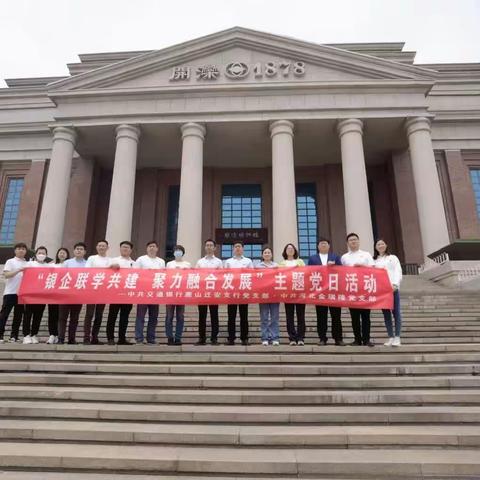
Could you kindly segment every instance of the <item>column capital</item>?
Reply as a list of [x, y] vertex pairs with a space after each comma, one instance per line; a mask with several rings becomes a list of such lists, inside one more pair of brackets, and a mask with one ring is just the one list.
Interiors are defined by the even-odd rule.
[[188, 122], [190, 123], [183, 124], [180, 129], [182, 134], [182, 140], [189, 136], [194, 136], [198, 137], [203, 141], [205, 137], [206, 133], [206, 129], [204, 125], [192, 122]]
[[363, 136], [363, 124], [362, 120], [354, 118], [339, 120], [337, 124], [337, 132], [340, 138], [345, 134], [355, 132]]
[[424, 131], [431, 132], [431, 124], [430, 120], [426, 117], [415, 117], [406, 119], [405, 123], [405, 127], [407, 135], [408, 136], [416, 132], [420, 131]]
[[116, 135], [117, 142], [121, 138], [129, 138], [137, 142], [138, 142], [140, 135], [140, 128], [136, 125], [125, 124], [121, 124], [116, 127], [115, 131]]
[[59, 139], [67, 141], [71, 143], [75, 146], [77, 138], [77, 134], [74, 128], [68, 127], [55, 127], [53, 130], [53, 139], [54, 141]]
[[271, 134], [271, 138], [277, 134], [282, 133], [288, 134], [292, 136], [293, 138], [294, 126], [293, 122], [292, 122], [288, 120], [278, 120], [271, 123], [270, 122], [269, 129]]

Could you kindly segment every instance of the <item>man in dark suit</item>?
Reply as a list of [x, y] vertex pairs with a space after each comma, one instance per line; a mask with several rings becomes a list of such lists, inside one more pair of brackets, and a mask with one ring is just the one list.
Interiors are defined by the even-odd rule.
[[[331, 321], [332, 325], [332, 336], [337, 346], [344, 346], [341, 319], [341, 308], [339, 307], [316, 305], [317, 325], [317, 329], [320, 341], [319, 340], [319, 345], [326, 345], [328, 340], [327, 336], [328, 316], [328, 310], [330, 310]], [[311, 256], [308, 261], [308, 266], [321, 265], [342, 265], [340, 256], [334, 253], [330, 252], [330, 240], [321, 236], [318, 242], [317, 248], [318, 252], [317, 254]]]

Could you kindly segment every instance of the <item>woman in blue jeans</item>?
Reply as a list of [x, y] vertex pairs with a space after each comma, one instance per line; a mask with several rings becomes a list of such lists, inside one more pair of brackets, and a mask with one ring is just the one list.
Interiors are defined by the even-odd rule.
[[[262, 346], [268, 346], [270, 342], [275, 346], [279, 346], [279, 303], [265, 303], [260, 305], [259, 303], [261, 323], [261, 330]], [[272, 261], [273, 253], [271, 247], [265, 246], [262, 251], [262, 261], [257, 266], [257, 268], [278, 268], [278, 264]]]
[[399, 290], [402, 277], [402, 269], [399, 259], [394, 255], [389, 252], [388, 245], [383, 239], [378, 239], [375, 245], [375, 251], [374, 255], [375, 267], [379, 268], [383, 268], [387, 270], [388, 276], [393, 289], [393, 298], [394, 300], [393, 315], [395, 322], [395, 329], [393, 329], [392, 320], [392, 310], [386, 309], [382, 309], [384, 317], [385, 324], [389, 338], [387, 342], [385, 342], [384, 346], [393, 346], [397, 347], [401, 345], [401, 331], [402, 323], [400, 307], [400, 297]]

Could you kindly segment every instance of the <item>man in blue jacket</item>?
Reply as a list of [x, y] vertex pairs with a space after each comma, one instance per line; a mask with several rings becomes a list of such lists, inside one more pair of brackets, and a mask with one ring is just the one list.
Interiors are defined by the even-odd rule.
[[[317, 325], [317, 329], [320, 341], [319, 340], [319, 345], [326, 345], [328, 340], [327, 336], [328, 316], [328, 310], [330, 310], [331, 321], [332, 325], [332, 336], [337, 346], [344, 346], [341, 319], [341, 308], [339, 307], [316, 305]], [[330, 252], [330, 240], [321, 236], [319, 239], [317, 247], [318, 253], [310, 257], [308, 261], [309, 266], [321, 265], [325, 266], [332, 265], [342, 265], [340, 256], [334, 253]]]

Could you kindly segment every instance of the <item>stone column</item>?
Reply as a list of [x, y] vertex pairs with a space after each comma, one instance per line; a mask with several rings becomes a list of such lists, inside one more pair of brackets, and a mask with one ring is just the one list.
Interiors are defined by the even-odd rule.
[[270, 128], [272, 144], [272, 200], [273, 222], [273, 248], [275, 259], [280, 260], [284, 246], [288, 243], [293, 243], [298, 247], [298, 239], [295, 178], [294, 165], [293, 136], [293, 123], [286, 120], [279, 120], [270, 124]]
[[203, 214], [202, 207], [203, 179], [203, 146], [206, 130], [204, 126], [196, 123], [188, 123], [181, 126], [182, 140], [181, 177], [180, 183], [179, 204], [177, 239], [177, 243], [184, 246], [186, 251], [185, 258], [192, 263], [193, 267], [202, 254], [202, 218]]
[[53, 139], [52, 152], [48, 170], [48, 174], [43, 197], [42, 208], [35, 243], [37, 247], [41, 245], [47, 246], [50, 256], [55, 255], [56, 251], [62, 244], [66, 208], [69, 189], [73, 154], [76, 140], [76, 134], [74, 129], [65, 127], [56, 127], [53, 132]]
[[407, 120], [405, 125], [408, 138], [417, 203], [424, 256], [434, 252], [450, 243], [445, 213], [438, 174], [432, 144], [430, 131], [430, 121], [424, 117], [416, 117]]
[[340, 138], [341, 146], [343, 185], [344, 192], [346, 225], [347, 233], [353, 232], [359, 234], [362, 249], [373, 253], [374, 242], [366, 171], [363, 147], [363, 122], [358, 119], [346, 119], [340, 121], [337, 126], [337, 130]]
[[114, 256], [119, 254], [119, 243], [124, 240], [130, 240], [131, 236], [133, 211], [138, 142], [140, 135], [140, 130], [137, 126], [131, 125], [123, 124], [116, 127], [116, 148], [109, 206], [106, 234], [106, 238], [110, 245], [109, 255]]

